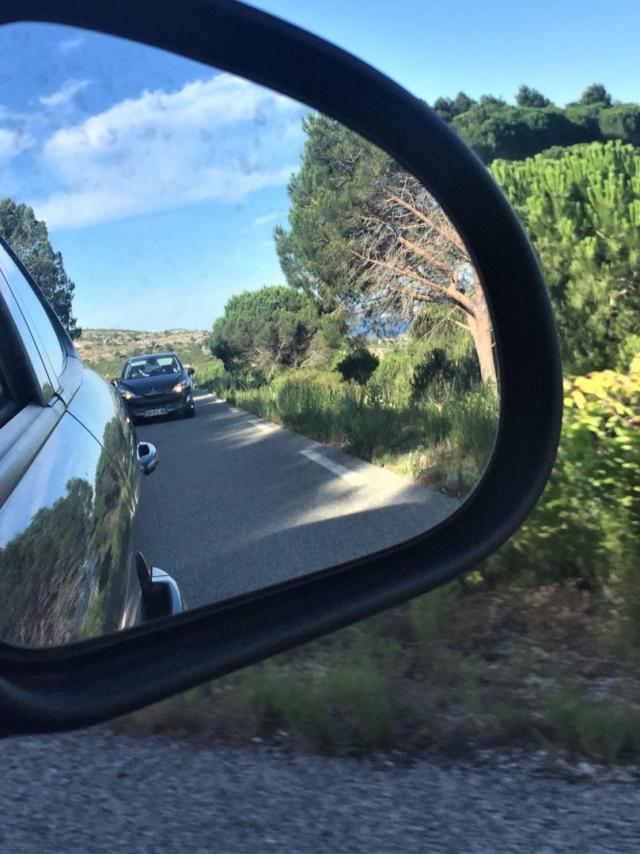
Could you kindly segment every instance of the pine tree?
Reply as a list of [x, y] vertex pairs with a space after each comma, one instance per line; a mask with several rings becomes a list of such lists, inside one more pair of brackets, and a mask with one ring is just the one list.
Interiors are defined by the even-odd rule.
[[614, 141], [553, 150], [522, 162], [495, 161], [491, 170], [517, 211], [540, 257], [556, 313], [566, 367], [569, 372], [580, 373], [614, 367], [626, 368], [624, 357], [630, 336], [640, 336], [640, 153], [631, 146]]
[[75, 286], [65, 271], [61, 253], [54, 250], [50, 243], [46, 224], [36, 219], [33, 209], [25, 204], [19, 204], [8, 197], [0, 201], [0, 234], [19, 258], [47, 298], [67, 331], [72, 338], [79, 338], [81, 331], [72, 312], [72, 304]]

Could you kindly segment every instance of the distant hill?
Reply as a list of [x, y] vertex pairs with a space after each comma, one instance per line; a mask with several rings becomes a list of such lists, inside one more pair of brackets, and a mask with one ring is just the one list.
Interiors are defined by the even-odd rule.
[[124, 330], [116, 329], [83, 329], [81, 338], [75, 344], [85, 364], [95, 370], [108, 380], [120, 375], [124, 361], [131, 356], [156, 351], [174, 351], [184, 363], [197, 368], [212, 359], [211, 354], [205, 342], [209, 333], [205, 331], [174, 329], [159, 331]]

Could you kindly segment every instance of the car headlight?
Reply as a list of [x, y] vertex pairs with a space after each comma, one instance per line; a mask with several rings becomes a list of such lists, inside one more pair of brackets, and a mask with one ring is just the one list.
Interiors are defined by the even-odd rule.
[[130, 400], [137, 397], [137, 395], [132, 392], [131, 391], [126, 389], [127, 390], [122, 390], [120, 393], [124, 400]]
[[174, 386], [172, 390], [174, 393], [179, 394], [186, 390], [188, 386], [189, 385], [187, 381], [181, 381]]

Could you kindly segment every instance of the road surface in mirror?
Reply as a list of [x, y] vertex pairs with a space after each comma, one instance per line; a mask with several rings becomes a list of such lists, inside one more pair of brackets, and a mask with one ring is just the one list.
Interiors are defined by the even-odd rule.
[[174, 423], [161, 423], [139, 427], [139, 435], [160, 447], [162, 458], [157, 472], [143, 482], [145, 523], [153, 534], [148, 559], [161, 568], [169, 567], [192, 608], [313, 572], [392, 545], [423, 532], [451, 514], [461, 501], [374, 465], [256, 417], [205, 391], [196, 393], [196, 418]]

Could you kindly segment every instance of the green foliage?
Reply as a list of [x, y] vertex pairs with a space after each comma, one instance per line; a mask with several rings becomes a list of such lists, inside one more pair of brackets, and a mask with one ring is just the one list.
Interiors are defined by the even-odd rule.
[[368, 381], [367, 390], [371, 400], [378, 402], [387, 408], [394, 407], [406, 408], [412, 402], [414, 394], [413, 383], [414, 364], [410, 352], [405, 351], [393, 351], [382, 358]]
[[0, 624], [0, 637], [10, 642], [28, 644], [54, 643], [66, 640], [72, 633], [72, 624], [82, 598], [86, 581], [82, 574], [85, 542], [91, 535], [93, 519], [93, 491], [89, 482], [75, 477], [67, 483], [65, 496], [59, 498], [49, 507], [42, 507], [34, 516], [30, 525], [6, 543], [0, 551], [0, 592], [5, 603]]
[[618, 104], [608, 109], [604, 110], [600, 113], [599, 124], [603, 136], [608, 139], [619, 139], [636, 147], [640, 147], [640, 106], [636, 104]]
[[[424, 187], [385, 154], [336, 121], [321, 115], [305, 118], [306, 141], [301, 169], [290, 183], [289, 231], [276, 230], [275, 239], [282, 267], [290, 285], [312, 295], [324, 307], [346, 306], [361, 332], [373, 330], [383, 334], [412, 327], [420, 307], [429, 306], [455, 320], [476, 346], [483, 379], [495, 379], [491, 331], [486, 302], [463, 242], [436, 201]], [[353, 362], [348, 358], [344, 370]]]
[[353, 256], [344, 236], [359, 226], [362, 212], [379, 175], [389, 164], [389, 156], [340, 123], [325, 116], [309, 114], [303, 122], [306, 139], [300, 171], [291, 178], [288, 189], [290, 200], [289, 231], [276, 227], [274, 234], [279, 259], [289, 285], [312, 296], [324, 310], [334, 308], [351, 292], [355, 269]]
[[551, 693], [548, 698], [545, 719], [551, 737], [570, 749], [584, 753], [595, 758], [611, 762], [626, 754], [637, 753], [640, 749], [640, 716], [629, 703], [619, 699], [611, 699], [596, 701], [590, 700], [573, 690], [562, 690]]
[[460, 587], [458, 582], [452, 582], [414, 599], [409, 603], [407, 615], [409, 624], [416, 641], [421, 644], [426, 645], [444, 636], [460, 594]]
[[619, 142], [577, 146], [540, 155], [520, 163], [495, 162], [490, 169], [517, 211], [541, 259], [558, 322], [565, 366], [570, 372], [585, 372], [620, 365], [620, 354], [629, 336], [640, 334], [640, 152]]
[[516, 104], [520, 107], [526, 107], [543, 108], [551, 106], [551, 101], [537, 90], [526, 85], [522, 84], [519, 88], [516, 97]]
[[476, 102], [463, 92], [461, 90], [454, 99], [439, 97], [434, 103], [434, 109], [445, 121], [449, 122], [457, 116], [469, 110]]
[[344, 380], [352, 380], [356, 382], [360, 385], [366, 385], [372, 375], [378, 366], [379, 362], [378, 358], [364, 346], [358, 346], [349, 353], [336, 364], [336, 369], [341, 375]]
[[216, 393], [221, 397], [226, 398], [235, 387], [235, 382], [234, 377], [225, 367], [221, 359], [215, 358], [199, 368], [195, 377], [198, 387], [203, 388]]
[[602, 104], [607, 107], [612, 106], [612, 98], [603, 85], [599, 83], [595, 83], [588, 86], [584, 91], [580, 99], [580, 103], [584, 105]]
[[318, 311], [312, 299], [305, 294], [283, 286], [270, 286], [253, 292], [246, 291], [230, 298], [225, 307], [224, 315], [215, 321], [210, 339], [210, 345], [213, 355], [222, 361], [228, 370], [239, 370], [251, 368], [269, 368], [274, 365], [299, 366], [305, 357], [311, 340], [318, 328]]
[[[602, 137], [600, 126], [600, 117], [603, 111], [602, 104], [582, 104], [576, 103], [567, 105], [564, 112], [569, 121], [574, 125], [580, 129], [581, 141], [586, 142], [590, 142], [601, 141]], [[558, 142], [557, 145], [563, 146], [563, 142]]]
[[640, 465], [640, 359], [638, 355], [627, 374], [605, 371], [578, 377], [565, 382], [565, 417], [557, 462], [542, 498], [522, 527], [500, 551], [488, 559], [483, 571], [486, 578], [495, 579], [521, 571], [539, 583], [549, 580], [577, 580], [604, 591], [614, 604], [631, 640], [640, 642], [640, 486], [638, 480]]
[[489, 95], [484, 95], [476, 102], [460, 92], [455, 100], [439, 97], [434, 104], [435, 111], [456, 130], [487, 164], [496, 159], [520, 160], [555, 146], [565, 147], [584, 142], [600, 142], [610, 138], [640, 146], [640, 106], [633, 104], [614, 104], [610, 95], [601, 84], [593, 84], [586, 89], [578, 102], [570, 103], [563, 109], [556, 107], [537, 90], [523, 84], [518, 90], [515, 107]]
[[563, 110], [552, 106], [538, 107], [476, 104], [470, 110], [457, 116], [452, 122], [452, 127], [474, 150], [484, 162], [489, 163], [496, 159], [518, 160], [529, 156], [555, 145], [570, 145], [590, 140], [584, 128], [573, 124]]
[[9, 198], [0, 200], [0, 234], [13, 250], [45, 295], [65, 328], [72, 338], [77, 338], [82, 334], [72, 313], [72, 303], [75, 286], [65, 271], [61, 252], [55, 252], [50, 244], [46, 224], [42, 221], [36, 220], [33, 209], [25, 204], [19, 204]]
[[194, 379], [197, 385], [201, 367], [211, 362], [211, 355], [204, 345], [204, 335], [200, 332], [190, 332], [183, 330], [168, 330], [162, 333], [136, 330], [84, 328], [81, 338], [77, 345], [84, 364], [97, 372], [108, 381], [120, 376], [125, 361], [130, 357], [147, 353], [171, 351], [177, 354], [183, 365], [193, 367], [196, 372]]
[[344, 311], [340, 307], [334, 311], [321, 315], [318, 324], [318, 329], [311, 341], [305, 360], [305, 366], [321, 369], [332, 369], [349, 348], [349, 342], [347, 335], [347, 323]]
[[243, 695], [244, 703], [259, 720], [272, 722], [292, 733], [308, 748], [325, 752], [384, 748], [390, 745], [397, 704], [394, 695], [394, 678], [399, 652], [398, 643], [378, 636], [370, 623], [360, 625], [337, 637], [309, 663], [285, 665], [272, 661], [235, 676], [233, 690]]
[[412, 358], [413, 372], [411, 379], [413, 401], [429, 400], [442, 402], [464, 394], [478, 386], [481, 380], [479, 366], [470, 336], [458, 327], [448, 322], [449, 331], [453, 334], [446, 336], [428, 335], [413, 342], [409, 352]]
[[367, 384], [368, 397], [390, 407], [405, 407], [412, 403], [427, 402], [444, 402], [467, 392], [480, 383], [481, 377], [472, 339], [468, 332], [452, 321], [451, 312], [443, 306], [433, 305], [421, 311], [414, 322], [408, 344], [401, 349], [397, 348], [383, 356]]
[[463, 395], [453, 397], [443, 406], [442, 413], [446, 418], [446, 429], [442, 431], [438, 440], [429, 444], [420, 444], [412, 450], [409, 459], [409, 470], [414, 478], [426, 481], [453, 495], [463, 496], [477, 485], [488, 461], [495, 441], [498, 414], [496, 398], [491, 389], [480, 386]]
[[[425, 402], [402, 406], [385, 404], [378, 393], [371, 396], [369, 386], [362, 388], [352, 382], [341, 382], [336, 374], [308, 370], [283, 374], [267, 386], [256, 390], [235, 392], [235, 400], [238, 406], [304, 434], [326, 442], [342, 444], [364, 460], [379, 459], [392, 452], [411, 450], [410, 474], [441, 486], [452, 494], [462, 494], [477, 484], [493, 446], [497, 422], [497, 400], [492, 390], [483, 386], [441, 403]], [[393, 364], [393, 359], [388, 356], [381, 363]]]

